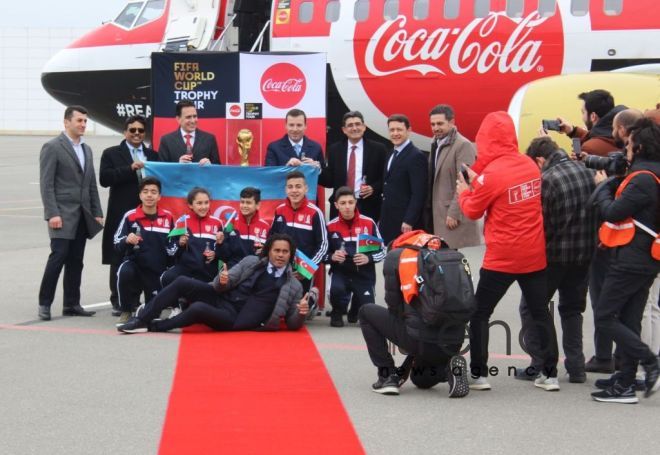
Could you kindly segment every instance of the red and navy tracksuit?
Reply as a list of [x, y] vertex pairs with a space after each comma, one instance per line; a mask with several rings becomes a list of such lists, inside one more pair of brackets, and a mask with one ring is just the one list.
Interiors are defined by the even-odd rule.
[[[327, 225], [329, 244], [325, 262], [330, 264], [331, 283], [330, 290], [330, 299], [333, 313], [345, 314], [352, 294], [356, 297], [353, 305], [361, 306], [366, 303], [375, 303], [374, 289], [376, 280], [375, 263], [383, 260], [385, 256], [383, 249], [376, 251], [364, 253], [369, 259], [369, 264], [358, 266], [354, 264], [353, 257], [357, 252], [358, 235], [363, 234], [382, 238], [375, 222], [371, 218], [360, 214], [356, 208], [354, 219], [346, 220], [340, 216], [333, 219]], [[342, 263], [333, 261], [332, 256], [336, 251], [343, 248], [346, 252], [346, 260]]]
[[[144, 292], [147, 302], [161, 289], [160, 276], [171, 262], [172, 251], [168, 249], [168, 234], [174, 225], [173, 216], [169, 211], [159, 208], [155, 215], [147, 215], [143, 212], [142, 207], [138, 207], [127, 212], [120, 223], [114, 237], [114, 248], [125, 257], [117, 270], [118, 279], [117, 283], [120, 309], [125, 312], [129, 312], [138, 306], [140, 293]], [[136, 246], [125, 243], [127, 236], [131, 233], [137, 233], [138, 229], [142, 240]]]
[[242, 213], [236, 212], [228, 219], [227, 226], [225, 226], [225, 238], [220, 251], [220, 256], [227, 264], [229, 269], [247, 256], [257, 254], [256, 250], [262, 248], [268, 237], [270, 228], [270, 224], [261, 218], [257, 210], [249, 222]]
[[[325, 257], [328, 246], [327, 234], [323, 212], [315, 205], [304, 198], [298, 208], [294, 209], [288, 199], [276, 208], [269, 234], [282, 233], [290, 235], [293, 239], [297, 248], [301, 251], [315, 263], [320, 264]], [[308, 291], [311, 286], [311, 280], [303, 279], [301, 282], [304, 292]]]
[[[165, 287], [181, 275], [191, 277], [203, 281], [211, 282], [218, 272], [218, 259], [220, 255], [221, 246], [216, 243], [216, 233], [223, 231], [224, 225], [219, 219], [208, 214], [201, 218], [192, 211], [188, 216], [186, 223], [188, 235], [188, 244], [183, 247], [179, 246], [180, 236], [171, 237], [169, 248], [175, 258], [175, 265], [164, 272], [161, 277], [162, 286]], [[215, 259], [208, 263], [204, 253], [207, 247], [215, 251]]]

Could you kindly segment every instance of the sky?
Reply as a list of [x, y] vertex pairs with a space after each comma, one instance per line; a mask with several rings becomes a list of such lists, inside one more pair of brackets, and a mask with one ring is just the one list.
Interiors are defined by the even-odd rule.
[[11, 7], [7, 7], [8, 0], [0, 0], [0, 4], [6, 4], [0, 17], [0, 27], [63, 27], [92, 28], [116, 17], [126, 4], [127, 0], [31, 0], [20, 2], [11, 2]]

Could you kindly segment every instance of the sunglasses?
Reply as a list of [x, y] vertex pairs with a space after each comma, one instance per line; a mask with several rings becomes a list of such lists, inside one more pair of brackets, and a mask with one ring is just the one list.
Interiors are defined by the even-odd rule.
[[135, 134], [137, 132], [141, 134], [142, 134], [146, 131], [145, 130], [144, 128], [129, 128], [128, 130], [131, 134]]

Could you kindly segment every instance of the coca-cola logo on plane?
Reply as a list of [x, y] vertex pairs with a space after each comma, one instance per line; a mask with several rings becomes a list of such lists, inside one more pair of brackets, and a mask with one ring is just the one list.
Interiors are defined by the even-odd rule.
[[[413, 130], [429, 136], [428, 113], [433, 106], [440, 103], [453, 105], [457, 115], [457, 125], [467, 122], [478, 125], [480, 113], [507, 109], [508, 102], [518, 88], [532, 80], [561, 73], [563, 58], [562, 22], [559, 13], [545, 19], [530, 9], [520, 18], [510, 18], [503, 12], [492, 12], [484, 18], [475, 18], [469, 8], [462, 8], [461, 14], [457, 19], [447, 20], [432, 11], [424, 21], [401, 15], [392, 20], [376, 19], [356, 24], [354, 54], [358, 71], [366, 76], [361, 78], [364, 89], [380, 111], [387, 115], [400, 112], [411, 117]], [[373, 18], [382, 18], [382, 11], [374, 11], [369, 15]], [[392, 87], [396, 87], [403, 96], [392, 96]], [[476, 131], [461, 131], [473, 138]]]
[[293, 107], [299, 103], [304, 97], [306, 90], [306, 79], [304, 73], [296, 66], [289, 63], [277, 63], [268, 68], [263, 74], [261, 78], [261, 93], [266, 102], [276, 108], [285, 109]]

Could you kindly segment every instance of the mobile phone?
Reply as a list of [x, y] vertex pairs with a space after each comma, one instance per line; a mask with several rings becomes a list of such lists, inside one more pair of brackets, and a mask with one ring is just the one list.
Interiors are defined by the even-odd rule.
[[579, 138], [573, 138], [572, 141], [572, 151], [575, 156], [579, 159], [582, 153], [581, 150], [581, 142]]
[[546, 119], [542, 120], [542, 126], [545, 131], [560, 131], [560, 122], [557, 120], [549, 119]]
[[466, 183], [470, 183], [470, 181], [469, 174], [467, 169], [469, 168], [466, 164], [462, 164], [461, 174], [462, 174], [464, 179]]

